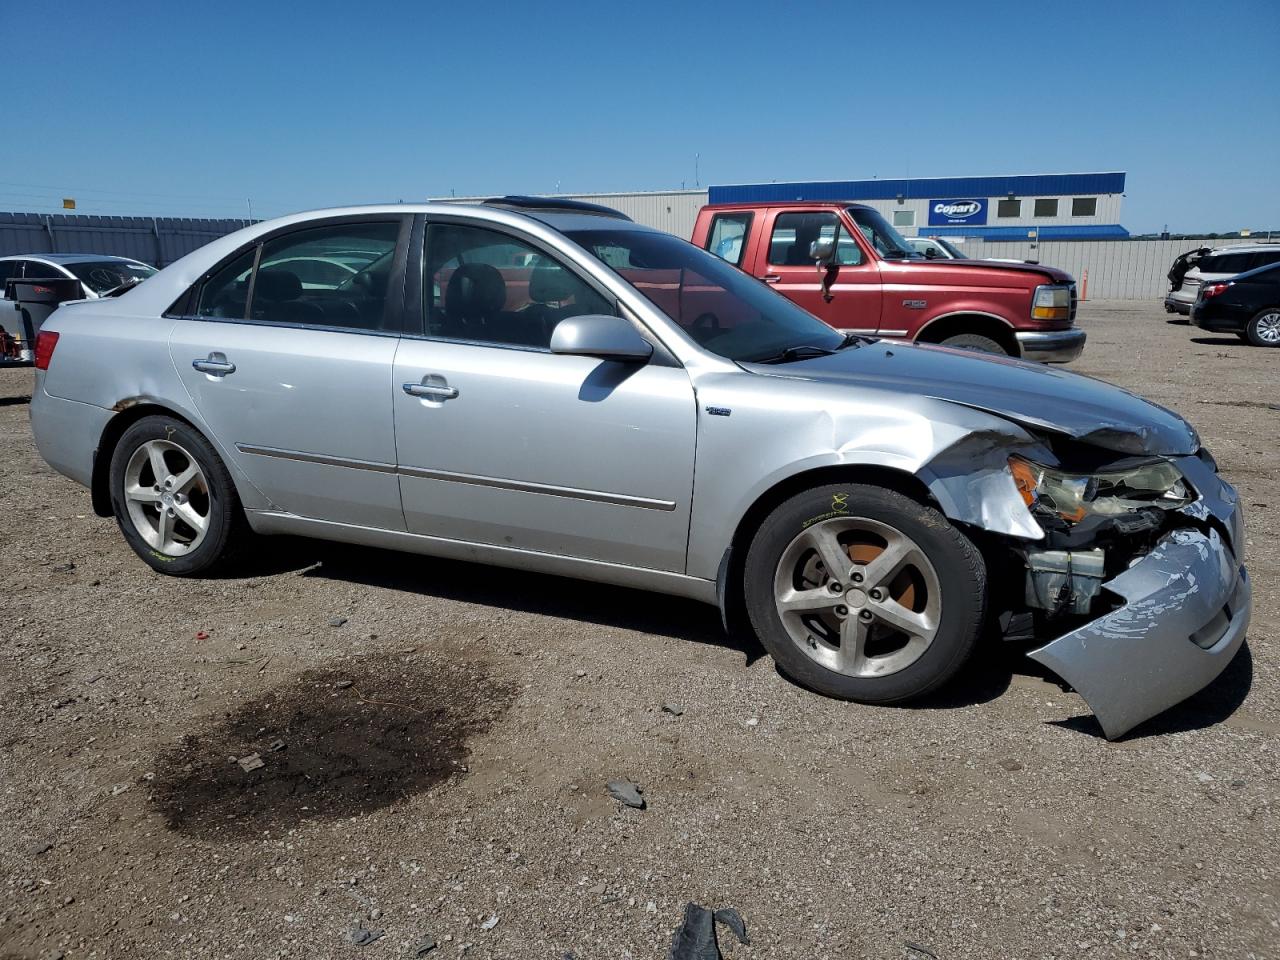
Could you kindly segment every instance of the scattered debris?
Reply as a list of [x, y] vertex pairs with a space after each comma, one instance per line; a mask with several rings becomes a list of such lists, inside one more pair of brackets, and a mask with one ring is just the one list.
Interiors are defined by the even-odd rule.
[[338, 628], [348, 624], [348, 618], [344, 616], [334, 616], [329, 619], [328, 623], [330, 627]]
[[113, 786], [110, 791], [112, 797], [118, 796], [129, 790], [131, 785], [127, 783], [121, 783]]
[[42, 855], [53, 848], [53, 842], [44, 840], [35, 843], [31, 846], [28, 852], [30, 857], [34, 858]]
[[1006, 758], [999, 761], [999, 765], [1005, 770], [1009, 772], [1015, 772], [1023, 769], [1023, 763], [1011, 758]]
[[270, 752], [278, 752], [286, 749], [286, 745], [285, 741], [281, 739], [277, 739], [270, 744], [268, 748]]
[[237, 759], [239, 766], [246, 772], [250, 772], [264, 766], [264, 762], [258, 753], [256, 752]]
[[348, 679], [344, 679], [336, 682], [333, 686], [337, 689], [346, 689], [352, 687], [355, 681]]
[[736, 909], [729, 907], [715, 911], [714, 918], [717, 922], [724, 924], [732, 931], [739, 942], [744, 945], [750, 945], [750, 940], [747, 934], [744, 919]]
[[76, 569], [76, 564], [70, 560], [68, 562], [52, 566], [52, 572], [70, 572]]
[[609, 794], [626, 806], [642, 810], [646, 808], [646, 802], [642, 795], [643, 789], [634, 783], [623, 781], [608, 781], [607, 788]]
[[384, 934], [384, 930], [380, 929], [369, 929], [364, 927], [362, 922], [358, 922], [355, 927], [351, 928], [347, 933], [347, 939], [350, 944], [357, 946], [366, 946], [381, 938]]
[[746, 724], [751, 727], [757, 726], [759, 722], [759, 718], [754, 716], [747, 719]]
[[907, 941], [904, 945], [910, 957], [915, 960], [915, 955], [931, 958], [931, 960], [938, 960], [937, 956], [930, 950], [914, 942]]
[[663, 712], [679, 717], [683, 714], [684, 708], [678, 704], [672, 703], [665, 703], [662, 707]]
[[373, 908], [375, 909], [370, 910], [368, 915], [370, 920], [375, 921], [379, 920], [382, 916], [382, 910], [378, 908]]
[[667, 960], [722, 960], [716, 936], [714, 918], [711, 911], [697, 904], [691, 902], [686, 904], [682, 921], [673, 935]]
[[198, 630], [195, 635], [195, 640], [200, 641], [207, 640], [210, 635], [208, 631], [202, 630]]
[[499, 924], [499, 917], [495, 914], [491, 914], [488, 918], [481, 923], [481, 929], [488, 931], [493, 929]]
[[580, 669], [575, 671], [575, 676], [579, 679], [585, 678], [587, 674], [585, 670]]
[[424, 936], [417, 941], [410, 947], [409, 956], [416, 959], [424, 957], [436, 949], [437, 943], [434, 937], [428, 936]]

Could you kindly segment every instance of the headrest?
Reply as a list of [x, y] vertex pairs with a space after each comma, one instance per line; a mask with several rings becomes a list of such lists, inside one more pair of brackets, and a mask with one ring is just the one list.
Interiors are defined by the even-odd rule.
[[490, 317], [500, 312], [506, 303], [506, 285], [499, 270], [492, 265], [481, 263], [464, 264], [456, 269], [450, 278], [447, 286], [444, 306], [447, 314], [453, 318], [465, 320], [478, 320]]
[[290, 271], [283, 269], [269, 268], [259, 271], [254, 286], [254, 296], [270, 302], [277, 302], [297, 299], [302, 293], [302, 285], [297, 275]]

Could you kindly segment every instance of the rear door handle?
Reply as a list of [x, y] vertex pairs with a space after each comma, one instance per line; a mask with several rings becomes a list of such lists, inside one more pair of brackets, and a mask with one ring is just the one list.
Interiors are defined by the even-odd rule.
[[761, 278], [764, 282], [772, 284], [780, 282], [782, 278], [780, 275], [774, 274], [768, 274]]
[[211, 352], [207, 358], [192, 360], [192, 367], [197, 371], [214, 376], [223, 376], [236, 372], [236, 365], [228, 361], [225, 354], [218, 352]]
[[403, 391], [410, 396], [433, 400], [445, 400], [457, 398], [459, 394], [458, 388], [449, 386], [446, 380], [438, 375], [428, 375], [423, 377], [422, 382], [416, 383], [410, 382], [402, 384]]

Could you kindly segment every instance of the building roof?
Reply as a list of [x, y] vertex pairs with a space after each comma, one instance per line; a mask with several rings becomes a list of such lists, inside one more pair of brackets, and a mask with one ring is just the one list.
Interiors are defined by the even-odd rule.
[[[1105, 240], [1129, 239], [1129, 230], [1118, 224], [1068, 225], [1039, 225], [1005, 226], [919, 226], [919, 235], [926, 237], [956, 237], [977, 238], [989, 241]], [[1035, 233], [1035, 238], [1029, 235]]]
[[810, 200], [861, 200], [934, 199], [957, 197], [997, 197], [1011, 194], [1016, 197], [1119, 194], [1124, 192], [1126, 174], [1122, 172], [1083, 173], [970, 177], [912, 178], [833, 181], [804, 181], [710, 186], [707, 198], [711, 204], [729, 203]]

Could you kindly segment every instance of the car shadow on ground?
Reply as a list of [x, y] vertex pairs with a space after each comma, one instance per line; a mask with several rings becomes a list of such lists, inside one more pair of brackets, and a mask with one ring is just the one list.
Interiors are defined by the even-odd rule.
[[[1135, 741], [1157, 736], [1203, 729], [1223, 722], [1236, 712], [1248, 696], [1253, 680], [1253, 660], [1250, 648], [1246, 641], [1221, 674], [1205, 688], [1178, 704], [1139, 725], [1118, 739], [1122, 741]], [[1048, 723], [1101, 739], [1106, 739], [1101, 727], [1093, 715], [1086, 714]]]
[[16, 396], [0, 397], [0, 406], [17, 405], [30, 403], [31, 399], [30, 395], [20, 395]]
[[1247, 345], [1240, 338], [1233, 336], [1222, 337], [1206, 336], [1190, 337], [1190, 342], [1198, 345], [1217, 346], [1234, 346], [1238, 347]]
[[742, 653], [748, 666], [767, 654], [752, 635], [737, 628], [727, 635], [715, 607], [689, 599], [533, 572], [363, 547], [317, 543], [307, 552], [312, 562], [303, 564], [304, 576], [327, 578], [463, 602], [637, 631], [733, 649]]

